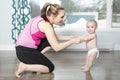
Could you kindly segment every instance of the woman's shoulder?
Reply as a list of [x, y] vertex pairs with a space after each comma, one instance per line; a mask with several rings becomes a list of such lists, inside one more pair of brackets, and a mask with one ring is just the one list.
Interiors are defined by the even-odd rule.
[[44, 21], [44, 20], [41, 16], [37, 16], [31, 19], [34, 20], [39, 20], [42, 21], [40, 20]]
[[52, 25], [50, 23], [43, 20], [44, 21], [40, 21], [39, 24], [41, 26], [47, 27]]
[[53, 29], [51, 24], [48, 22], [44, 21], [40, 21], [38, 25], [41, 30], [41, 31], [46, 32], [44, 31], [52, 30]]

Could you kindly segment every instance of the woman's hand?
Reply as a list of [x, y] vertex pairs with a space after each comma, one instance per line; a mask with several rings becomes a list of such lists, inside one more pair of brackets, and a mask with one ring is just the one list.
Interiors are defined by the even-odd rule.
[[81, 43], [86, 41], [86, 38], [82, 36], [78, 37], [78, 39], [79, 39]]
[[73, 38], [72, 37], [71, 41], [76, 44], [81, 43], [81, 40], [77, 37]]
[[70, 36], [70, 39], [77, 38], [77, 36]]

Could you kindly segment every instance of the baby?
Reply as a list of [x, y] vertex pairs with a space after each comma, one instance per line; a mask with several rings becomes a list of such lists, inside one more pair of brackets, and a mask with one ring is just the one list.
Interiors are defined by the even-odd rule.
[[86, 47], [88, 51], [86, 58], [86, 62], [85, 66], [82, 67], [82, 71], [87, 72], [85, 71], [89, 71], [92, 66], [93, 62], [95, 58], [98, 58], [99, 54], [99, 50], [97, 48], [97, 36], [95, 31], [96, 31], [97, 26], [97, 22], [94, 20], [90, 20], [88, 21], [86, 26], [87, 30], [88, 33], [86, 35], [79, 37], [82, 41], [80, 42], [84, 42], [85, 40], [86, 44]]

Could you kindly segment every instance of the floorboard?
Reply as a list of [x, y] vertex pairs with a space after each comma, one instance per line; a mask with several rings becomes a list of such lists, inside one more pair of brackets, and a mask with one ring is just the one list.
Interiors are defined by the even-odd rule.
[[[94, 61], [93, 66], [90, 72], [85, 73], [81, 71], [81, 66], [85, 64], [85, 61], [86, 51], [63, 51], [55, 53], [56, 52], [50, 51], [45, 54], [55, 65], [55, 69], [53, 73], [45, 74], [38, 74], [29, 72], [25, 72], [21, 78], [19, 80], [120, 80], [120, 52], [118, 51], [100, 51], [100, 57], [96, 60]], [[17, 57], [16, 56], [15, 51], [0, 51], [0, 80], [18, 80], [15, 76], [14, 73], [16, 70], [18, 63]]]

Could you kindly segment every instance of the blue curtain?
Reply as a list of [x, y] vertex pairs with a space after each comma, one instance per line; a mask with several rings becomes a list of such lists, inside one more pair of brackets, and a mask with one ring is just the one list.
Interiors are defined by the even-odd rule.
[[15, 43], [17, 38], [20, 33], [24, 28], [27, 23], [29, 22], [31, 14], [30, 16], [31, 12], [31, 10], [29, 2], [26, 0], [12, 0], [13, 4], [12, 2], [12, 6], [14, 13], [12, 15], [12, 26], [13, 24], [11, 32], [13, 34], [11, 36], [14, 43]]

